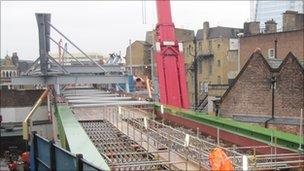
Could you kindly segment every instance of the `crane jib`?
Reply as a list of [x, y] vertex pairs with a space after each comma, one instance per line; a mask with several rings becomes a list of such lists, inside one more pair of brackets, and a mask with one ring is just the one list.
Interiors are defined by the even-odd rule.
[[189, 108], [188, 92], [187, 91], [185, 70], [184, 61], [184, 57], [182, 53], [182, 43], [177, 43], [175, 33], [175, 28], [172, 20], [170, 4], [170, 0], [157, 0], [156, 3], [157, 9], [158, 23], [156, 27], [157, 42], [156, 43], [156, 58], [160, 97], [160, 103], [177, 107], [182, 108]]

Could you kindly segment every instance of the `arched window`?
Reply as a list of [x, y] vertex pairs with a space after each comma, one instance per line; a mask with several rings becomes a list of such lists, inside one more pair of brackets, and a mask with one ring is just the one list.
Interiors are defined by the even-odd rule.
[[7, 70], [6, 72], [6, 78], [10, 77], [9, 76], [9, 72]]
[[10, 71], [9, 74], [10, 77], [12, 77], [12, 71]]
[[2, 77], [5, 77], [5, 71], [2, 71]]

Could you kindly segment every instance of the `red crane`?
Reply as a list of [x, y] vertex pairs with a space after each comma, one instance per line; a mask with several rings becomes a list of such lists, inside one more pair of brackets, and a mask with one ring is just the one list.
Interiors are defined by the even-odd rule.
[[182, 53], [182, 44], [177, 41], [175, 34], [175, 27], [172, 21], [170, 4], [170, 0], [157, 0], [156, 3], [157, 7], [158, 23], [156, 27], [156, 34], [157, 38], [156, 47], [156, 53], [157, 71], [159, 84], [160, 96], [160, 103], [175, 106], [181, 108], [189, 108], [189, 103], [186, 82], [185, 74], [184, 57]]

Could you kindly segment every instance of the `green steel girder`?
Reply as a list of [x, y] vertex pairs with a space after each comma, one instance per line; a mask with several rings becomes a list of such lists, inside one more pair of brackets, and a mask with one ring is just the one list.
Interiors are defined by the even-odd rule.
[[110, 168], [107, 164], [106, 161], [99, 152], [89, 137], [84, 130], [81, 125], [75, 117], [72, 111], [68, 105], [64, 104], [59, 104], [55, 106], [55, 115], [57, 119], [58, 130], [62, 147], [66, 149], [75, 154], [82, 154], [84, 159], [85, 159], [103, 170], [110, 170]]
[[67, 140], [66, 142], [66, 137], [63, 126], [61, 117], [60, 117], [57, 105], [54, 107], [55, 111], [54, 114], [56, 118], [57, 124], [57, 129], [59, 136], [61, 147], [69, 151], [70, 151], [68, 145]]
[[[194, 120], [208, 126], [216, 128], [241, 136], [254, 140], [270, 145], [274, 145], [272, 140], [276, 139], [276, 146], [293, 151], [298, 152], [303, 152], [304, 146], [304, 140], [300, 138], [300, 136], [271, 129], [255, 125], [251, 125], [246, 123], [239, 122], [229, 118], [225, 118], [214, 116], [209, 115], [205, 113], [196, 112], [189, 110], [181, 109], [167, 106], [163, 106], [164, 108], [164, 112], [183, 117], [189, 119]], [[155, 104], [155, 109], [160, 111], [161, 106], [160, 104]], [[299, 147], [301, 142], [301, 148]]]

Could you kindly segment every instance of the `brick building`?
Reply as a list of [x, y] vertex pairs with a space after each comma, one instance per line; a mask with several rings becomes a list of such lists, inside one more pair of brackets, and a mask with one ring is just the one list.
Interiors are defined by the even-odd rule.
[[[151, 77], [151, 47], [152, 45], [145, 41], [141, 41], [137, 40], [130, 44], [132, 45], [127, 47], [125, 59], [126, 61], [126, 66], [128, 71], [130, 72], [130, 68], [132, 68], [132, 72], [135, 76], [143, 78], [145, 78], [147, 75], [150, 79]], [[131, 48], [131, 53], [132, 59], [130, 59], [130, 46]]]
[[[157, 65], [154, 57], [155, 55], [155, 49], [154, 47], [156, 40], [155, 30], [146, 32], [146, 41], [135, 41], [131, 44], [132, 62], [133, 70], [133, 74], [143, 78], [147, 75], [151, 79], [151, 69], [150, 67], [152, 62], [151, 59], [154, 59], [154, 71], [153, 75], [157, 77], [156, 65]], [[195, 50], [194, 39], [195, 35], [193, 30], [183, 29], [179, 28], [175, 28], [175, 34], [179, 42], [183, 43], [183, 51], [185, 59], [185, 67], [186, 71], [187, 85], [189, 93], [189, 98], [192, 104], [193, 99], [191, 96], [194, 91], [193, 81], [193, 77], [189, 69], [193, 61], [194, 57], [194, 48]], [[129, 47], [127, 47], [126, 54], [126, 66], [130, 65], [130, 60], [129, 58], [130, 54]]]
[[[208, 111], [210, 114], [212, 111], [213, 105], [212, 101], [218, 99], [225, 91], [228, 87], [228, 85], [236, 76], [238, 72], [238, 43], [237, 34], [244, 31], [243, 29], [218, 26], [216, 27], [209, 27], [209, 22], [204, 22], [203, 29], [199, 29], [196, 35], [197, 49], [198, 71], [198, 105], [195, 110], [202, 111]], [[194, 95], [192, 91], [192, 99]]]
[[303, 13], [299, 13], [296, 11], [285, 11], [287, 12], [283, 13], [283, 31], [285, 31], [298, 30], [303, 29], [304, 25], [304, 15]]
[[200, 60], [198, 71], [199, 69], [199, 80], [202, 90], [204, 84], [228, 84], [229, 80], [235, 78], [238, 69], [237, 66], [238, 43], [237, 34], [243, 31], [241, 29], [237, 28], [223, 27], [219, 26], [210, 28], [208, 22], [204, 22], [203, 29], [198, 30], [196, 37], [197, 41], [197, 50]]
[[[222, 97], [220, 103], [220, 115], [227, 117], [231, 117], [237, 120], [264, 125], [266, 126], [295, 134], [299, 134], [299, 121], [300, 111], [304, 106], [304, 69], [301, 65], [296, 57], [290, 52], [283, 60], [275, 59], [265, 59], [261, 53], [254, 53], [247, 61], [241, 71]], [[272, 119], [272, 84], [274, 88], [274, 119]], [[271, 80], [275, 80], [273, 84], [271, 82]]]
[[5, 58], [0, 60], [0, 82], [1, 84], [0, 88], [7, 89], [5, 88], [12, 89], [33, 89], [33, 87], [31, 86], [25, 86], [21, 85], [19, 86], [15, 86], [9, 85], [11, 82], [11, 77], [17, 77], [26, 72], [30, 67], [33, 63], [33, 61], [29, 60], [19, 60], [19, 58], [16, 52], [15, 52], [11, 55], [13, 56], [6, 55]]
[[[304, 14], [291, 11], [286, 11], [283, 15], [283, 32], [276, 32], [277, 29], [275, 21], [270, 20], [265, 23], [266, 29], [264, 33], [260, 33], [259, 27], [261, 23], [257, 22], [244, 23], [244, 36], [240, 38], [240, 66], [242, 67], [256, 48], [260, 48], [262, 55], [266, 58], [271, 58], [284, 59], [287, 54], [290, 52], [292, 52], [302, 64], [304, 61]], [[277, 52], [275, 55], [275, 41], [277, 41]]]

